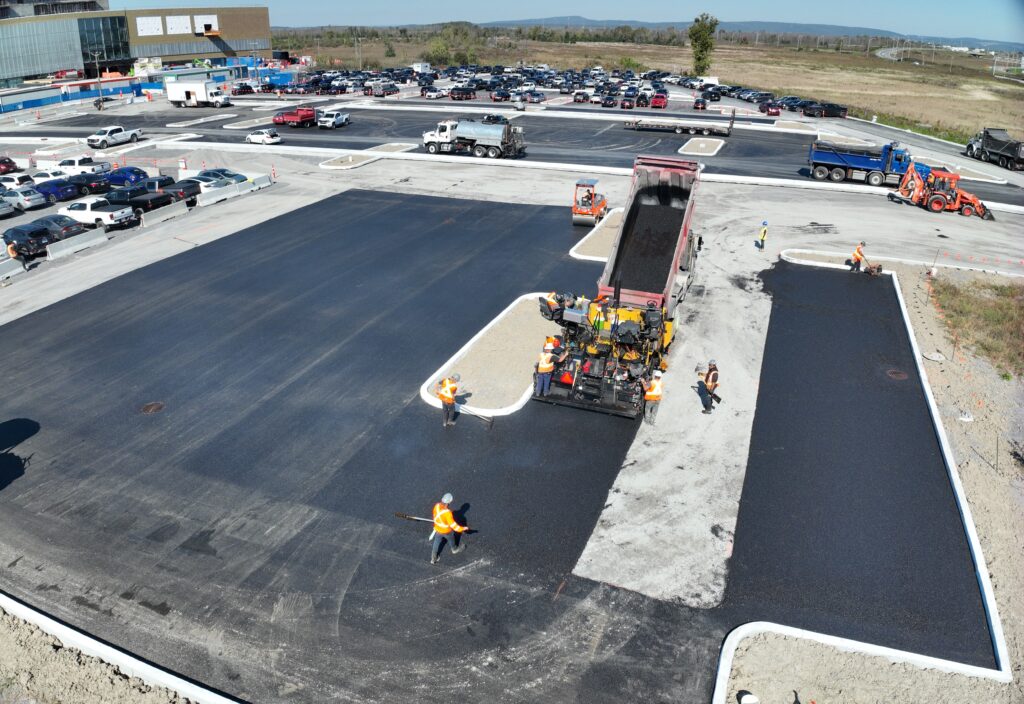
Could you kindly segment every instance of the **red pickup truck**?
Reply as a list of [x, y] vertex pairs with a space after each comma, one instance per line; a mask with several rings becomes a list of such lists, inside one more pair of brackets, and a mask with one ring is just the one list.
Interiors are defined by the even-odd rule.
[[306, 107], [299, 107], [292, 111], [285, 112], [283, 116], [283, 122], [291, 127], [313, 127], [316, 123], [316, 113], [315, 109]]

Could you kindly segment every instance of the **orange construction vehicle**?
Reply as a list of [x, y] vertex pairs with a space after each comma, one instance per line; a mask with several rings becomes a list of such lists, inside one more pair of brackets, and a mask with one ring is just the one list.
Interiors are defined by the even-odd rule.
[[605, 195], [596, 192], [597, 179], [588, 178], [578, 180], [575, 187], [572, 211], [572, 221], [574, 225], [595, 225], [606, 215], [608, 204]]
[[992, 213], [978, 197], [959, 188], [960, 174], [933, 168], [924, 164], [912, 162], [900, 182], [895, 192], [889, 193], [889, 200], [920, 206], [932, 212], [956, 211], [965, 216], [977, 215], [986, 220], [994, 220]]

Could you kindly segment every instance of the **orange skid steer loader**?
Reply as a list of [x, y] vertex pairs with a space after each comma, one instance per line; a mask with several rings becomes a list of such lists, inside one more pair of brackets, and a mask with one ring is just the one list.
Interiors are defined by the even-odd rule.
[[994, 220], [992, 213], [978, 197], [958, 187], [961, 175], [912, 161], [895, 192], [889, 192], [888, 197], [891, 201], [915, 205], [936, 213], [947, 211], [955, 211], [964, 216], [978, 215], [985, 220]]

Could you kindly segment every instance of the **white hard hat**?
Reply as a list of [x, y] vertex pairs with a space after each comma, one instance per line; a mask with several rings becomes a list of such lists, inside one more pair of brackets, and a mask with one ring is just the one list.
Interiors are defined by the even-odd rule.
[[739, 697], [739, 704], [760, 704], [759, 698], [752, 694], [748, 692], [743, 692]]
[[554, 345], [551, 343], [547, 343], [543, 346], [545, 351], [549, 351], [554, 349]]
[[451, 493], [445, 493], [441, 499], [442, 503], [446, 504], [450, 504], [454, 499], [454, 498]]
[[461, 380], [461, 378], [460, 374], [456, 373], [455, 373], [451, 375], [452, 379], [457, 382]]
[[716, 361], [717, 360], [711, 359], [708, 363], [709, 366], [717, 366]]
[[658, 378], [662, 377], [663, 372], [660, 370], [656, 370], [654, 373], [654, 377]]

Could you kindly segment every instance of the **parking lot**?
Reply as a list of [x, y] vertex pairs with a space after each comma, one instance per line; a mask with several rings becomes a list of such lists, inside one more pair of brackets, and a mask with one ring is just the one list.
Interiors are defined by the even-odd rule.
[[[666, 406], [655, 428], [615, 417], [532, 402], [489, 425], [465, 412], [448, 431], [418, 393], [422, 383], [521, 295], [554, 290], [592, 293], [603, 264], [569, 255], [590, 230], [570, 225], [572, 185], [592, 167], [630, 168], [638, 153], [675, 157], [689, 136], [628, 130], [593, 107], [567, 105], [507, 115], [527, 134], [528, 156], [503, 169], [487, 163], [385, 159], [342, 172], [321, 169], [327, 150], [415, 143], [441, 119], [480, 116], [459, 104], [404, 99], [351, 108], [351, 125], [333, 130], [279, 128], [290, 151], [240, 144], [247, 132], [223, 126], [258, 114], [241, 99], [225, 118], [178, 128], [167, 125], [217, 114], [148, 103], [9, 131], [7, 138], [77, 139], [105, 123], [144, 128], [147, 139], [121, 159], [167, 174], [224, 166], [248, 176], [273, 174], [274, 185], [146, 227], [110, 231], [111, 242], [12, 278], [0, 296], [1, 352], [10, 369], [0, 420], [30, 420], [38, 429], [4, 454], [17, 463], [0, 495], [5, 591], [102, 640], [232, 697], [302, 702], [379, 701], [425, 696], [495, 701], [707, 701], [712, 695], [724, 638], [742, 623], [766, 621], [979, 668], [999, 668], [989, 610], [894, 282], [779, 261], [791, 247], [842, 252], [866, 238], [873, 255], [1019, 266], [1021, 215], [1001, 210], [994, 222], [900, 206], [873, 195], [757, 184], [701, 183], [692, 228], [704, 241], [698, 280], [681, 307], [682, 332], [670, 359]], [[755, 117], [703, 161], [703, 173], [807, 181], [807, 151], [816, 134], [777, 130]], [[445, 490], [454, 492], [456, 517], [473, 528], [465, 552], [430, 566], [426, 525], [398, 520], [395, 512], [423, 515]], [[702, 415], [689, 370], [710, 354], [723, 360], [726, 401], [712, 417]], [[710, 585], [669, 573], [663, 538], [720, 570]], [[1024, 202], [1020, 186], [975, 182], [970, 190], [1009, 206]], [[623, 206], [629, 190], [628, 175], [600, 174], [611, 205]], [[772, 225], [767, 253], [750, 246], [763, 218]], [[30, 152], [41, 145], [0, 139], [0, 152]], [[7, 229], [55, 209], [51, 207], [0, 221]], [[188, 130], [188, 146], [153, 145]], [[741, 451], [725, 463], [707, 445]], [[686, 110], [681, 92], [667, 112]]]

